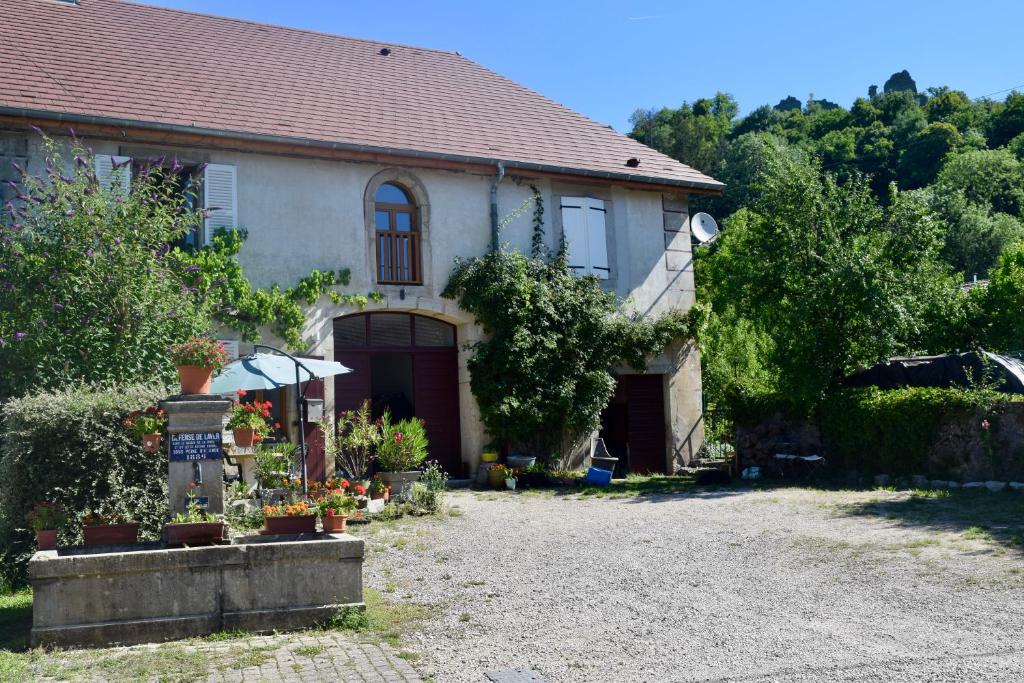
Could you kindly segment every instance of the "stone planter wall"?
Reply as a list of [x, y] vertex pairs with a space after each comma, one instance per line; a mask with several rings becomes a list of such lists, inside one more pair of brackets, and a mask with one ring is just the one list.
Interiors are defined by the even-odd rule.
[[363, 605], [362, 582], [363, 540], [348, 536], [319, 534], [301, 542], [285, 536], [244, 537], [230, 545], [194, 548], [166, 549], [143, 546], [121, 552], [75, 548], [38, 552], [30, 561], [29, 570], [34, 596], [32, 646], [98, 646], [152, 642], [204, 635], [227, 630], [263, 631], [305, 628], [327, 620], [339, 607]]

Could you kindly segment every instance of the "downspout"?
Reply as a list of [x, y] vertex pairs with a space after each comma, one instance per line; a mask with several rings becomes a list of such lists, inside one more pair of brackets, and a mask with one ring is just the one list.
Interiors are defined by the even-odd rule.
[[499, 234], [498, 203], [497, 199], [498, 193], [498, 187], [505, 175], [505, 161], [497, 161], [497, 175], [491, 186], [490, 197], [491, 242], [491, 252], [497, 252], [499, 248]]

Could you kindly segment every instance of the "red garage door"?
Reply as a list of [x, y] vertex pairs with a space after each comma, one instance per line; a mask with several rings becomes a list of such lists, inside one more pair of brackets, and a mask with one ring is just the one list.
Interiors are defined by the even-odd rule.
[[370, 400], [376, 418], [387, 409], [395, 420], [415, 416], [424, 420], [430, 445], [430, 458], [437, 460], [446, 471], [455, 476], [461, 476], [461, 445], [458, 392], [458, 366], [455, 327], [445, 322], [409, 313], [367, 313], [337, 318], [334, 322], [335, 360], [350, 368], [353, 372], [335, 377], [335, 408], [338, 412], [355, 409], [365, 400]]

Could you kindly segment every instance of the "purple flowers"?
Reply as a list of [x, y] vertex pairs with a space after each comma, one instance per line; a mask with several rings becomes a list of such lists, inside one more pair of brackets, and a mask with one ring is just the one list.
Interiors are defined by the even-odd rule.
[[16, 341], [20, 341], [27, 337], [27, 333], [19, 331], [14, 334], [14, 340]]
[[63, 310], [64, 306], [64, 305], [58, 302], [54, 304], [54, 306], [55, 310], [59, 311]]
[[87, 248], [84, 253], [88, 258], [92, 258], [94, 253], [93, 249], [91, 248]]
[[981, 423], [981, 428], [986, 431], [990, 429], [990, 423], [987, 419], [983, 419]]

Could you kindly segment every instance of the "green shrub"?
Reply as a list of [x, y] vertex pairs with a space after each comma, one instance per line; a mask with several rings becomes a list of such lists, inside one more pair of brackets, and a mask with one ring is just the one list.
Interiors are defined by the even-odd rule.
[[994, 418], [1015, 398], [985, 389], [908, 388], [883, 391], [875, 388], [843, 390], [832, 395], [818, 406], [817, 413], [827, 457], [831, 468], [839, 470], [850, 469], [869, 474], [880, 473], [902, 476], [925, 473], [935, 476], [946, 474], [941, 472], [929, 472], [929, 456], [943, 425], [975, 417]]
[[428, 441], [424, 424], [419, 418], [411, 418], [392, 423], [388, 414], [385, 413], [381, 430], [381, 437], [377, 447], [377, 464], [384, 472], [399, 472], [415, 470], [421, 466], [428, 454]]
[[27, 559], [34, 550], [34, 539], [27, 527], [25, 516], [35, 501], [57, 502], [67, 513], [68, 520], [58, 533], [62, 543], [81, 542], [80, 521], [86, 512], [123, 513], [142, 523], [142, 537], [157, 539], [167, 510], [166, 457], [144, 452], [140, 441], [122, 421], [129, 412], [152, 405], [169, 393], [165, 388], [153, 386], [131, 386], [112, 389], [86, 388], [25, 396], [5, 403], [0, 410], [0, 508], [0, 583], [23, 584]]

